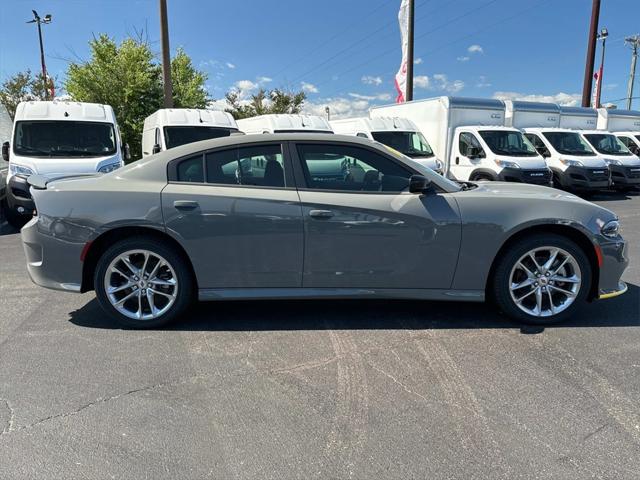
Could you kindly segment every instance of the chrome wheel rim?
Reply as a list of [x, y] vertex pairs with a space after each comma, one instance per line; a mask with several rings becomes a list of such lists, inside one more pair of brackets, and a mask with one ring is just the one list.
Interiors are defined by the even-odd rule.
[[153, 252], [141, 249], [128, 251], [119, 255], [112, 261], [107, 269], [104, 279], [104, 287], [106, 295], [114, 309], [126, 317], [137, 320], [152, 320], [164, 315], [176, 301], [178, 290], [178, 281], [175, 271], [169, 262], [161, 256]]
[[576, 299], [581, 287], [581, 272], [578, 262], [569, 252], [557, 247], [546, 246], [531, 250], [522, 256], [513, 266], [509, 279], [509, 286], [511, 297], [517, 307], [529, 315], [537, 317], [548, 317], [553, 316], [567, 309]]

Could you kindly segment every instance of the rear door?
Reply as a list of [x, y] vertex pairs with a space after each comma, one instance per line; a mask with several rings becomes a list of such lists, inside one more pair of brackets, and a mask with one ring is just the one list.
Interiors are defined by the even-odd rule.
[[167, 229], [181, 242], [191, 259], [197, 274], [200, 288], [288, 288], [301, 286], [303, 254], [303, 228], [301, 207], [291, 171], [291, 163], [286, 151], [286, 144], [268, 142], [245, 146], [217, 149], [173, 161], [169, 166], [169, 182], [162, 194], [162, 206]]
[[461, 227], [457, 204], [448, 193], [421, 195], [407, 193], [409, 178], [415, 172], [405, 165], [373, 148], [358, 145], [327, 142], [318, 143], [296, 142], [290, 150], [298, 160], [294, 163], [304, 219], [305, 238], [303, 287], [315, 288], [385, 288], [449, 289], [456, 265], [460, 243]]

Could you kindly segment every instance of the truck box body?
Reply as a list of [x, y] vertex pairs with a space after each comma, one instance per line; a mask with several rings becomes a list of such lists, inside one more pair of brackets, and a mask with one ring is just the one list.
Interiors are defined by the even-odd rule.
[[595, 109], [584, 107], [580, 107], [560, 106], [560, 120], [559, 127], [561, 128], [579, 130], [592, 130], [597, 128], [598, 114]]
[[238, 127], [241, 131], [247, 134], [282, 133], [302, 132], [333, 133], [331, 127], [326, 119], [320, 116], [295, 114], [270, 114], [237, 120]]
[[560, 108], [557, 104], [551, 103], [516, 101], [507, 100], [505, 103], [505, 126], [517, 128], [537, 127], [544, 128], [555, 128], [560, 126]]

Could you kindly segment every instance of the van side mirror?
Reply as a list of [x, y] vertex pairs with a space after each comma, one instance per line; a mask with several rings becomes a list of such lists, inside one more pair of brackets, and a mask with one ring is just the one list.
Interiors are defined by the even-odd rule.
[[537, 151], [541, 156], [545, 158], [549, 158], [551, 156], [550, 152], [547, 148], [543, 147], [541, 147], [537, 149]]
[[129, 162], [131, 159], [131, 154], [130, 147], [128, 143], [125, 143], [123, 146], [123, 150], [124, 158], [125, 162]]
[[427, 178], [421, 175], [411, 175], [409, 182], [409, 192], [415, 194], [423, 194], [428, 192], [431, 188], [432, 182]]
[[467, 149], [467, 155], [466, 153], [467, 158], [472, 159], [478, 158], [480, 155], [480, 148], [471, 146], [470, 145]]
[[10, 145], [8, 141], [2, 144], [2, 159], [8, 162], [9, 160], [9, 155]]
[[152, 153], [155, 154], [160, 152], [161, 150], [161, 146], [159, 144], [155, 144], [152, 149]]

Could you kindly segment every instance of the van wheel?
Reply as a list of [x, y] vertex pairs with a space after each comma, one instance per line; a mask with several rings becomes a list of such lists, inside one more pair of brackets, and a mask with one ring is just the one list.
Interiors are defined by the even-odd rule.
[[483, 174], [482, 173], [474, 175], [473, 181], [494, 181], [494, 178], [487, 174]]
[[527, 323], [540, 324], [548, 324], [558, 322], [569, 317], [585, 304], [591, 283], [591, 265], [584, 251], [572, 241], [562, 236], [553, 234], [538, 234], [520, 240], [510, 247], [498, 261], [493, 280], [493, 297], [501, 310], [513, 319]]
[[194, 297], [194, 282], [186, 261], [182, 256], [156, 239], [139, 237], [118, 242], [105, 251], [98, 261], [94, 279], [94, 286], [98, 300], [102, 308], [117, 322], [127, 327], [142, 329], [163, 326], [180, 317], [190, 305]]

